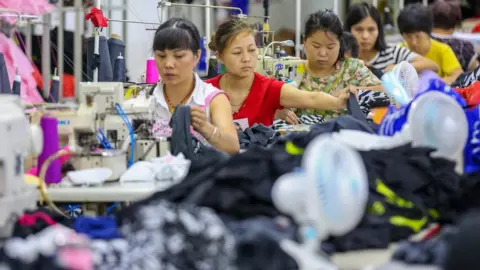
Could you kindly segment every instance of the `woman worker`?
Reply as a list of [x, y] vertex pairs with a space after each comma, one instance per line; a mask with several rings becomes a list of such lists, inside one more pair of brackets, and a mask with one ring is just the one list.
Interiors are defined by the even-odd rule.
[[376, 8], [366, 3], [359, 3], [351, 6], [346, 18], [345, 29], [353, 34], [356, 38], [360, 46], [359, 57], [369, 66], [376, 69], [383, 70], [384, 72], [392, 70], [395, 65], [403, 61], [409, 61], [415, 68], [419, 72], [426, 70], [431, 70], [435, 72], [439, 72], [439, 67], [436, 63], [417, 54], [404, 47], [393, 45], [387, 45], [384, 34], [381, 18]]
[[161, 79], [154, 91], [150, 107], [154, 122], [153, 133], [157, 136], [163, 137], [172, 135], [169, 122], [175, 107], [179, 105], [191, 105], [191, 119], [196, 137], [220, 150], [230, 153], [239, 152], [239, 142], [236, 129], [233, 122], [230, 103], [224, 92], [202, 81], [194, 71], [200, 56], [200, 43], [201, 39], [198, 30], [194, 24], [187, 20], [174, 18], [163, 23], [156, 31], [153, 43], [153, 49], [157, 66]]
[[[218, 59], [225, 65], [227, 73], [206, 81], [225, 91], [229, 95], [234, 120], [244, 129], [255, 124], [272, 125], [276, 111], [283, 107], [290, 108], [327, 110], [337, 111], [344, 108], [350, 93], [356, 93], [356, 89], [348, 87], [327, 93], [312, 91], [301, 91], [290, 85], [254, 72], [258, 57], [258, 49], [255, 41], [253, 27], [241, 20], [231, 20], [220, 25], [209, 46], [211, 50], [216, 51]], [[337, 61], [341, 44], [336, 36], [329, 34], [329, 39], [320, 45], [321, 51], [316, 64], [326, 67]], [[338, 54], [331, 58], [324, 52], [328, 50], [336, 50]]]
[[[388, 99], [382, 91], [381, 82], [364, 64], [360, 59], [345, 57], [346, 53], [346, 39], [342, 23], [336, 14], [330, 11], [321, 11], [310, 15], [305, 24], [305, 41], [304, 48], [307, 59], [305, 63], [306, 71], [299, 85], [299, 89], [309, 92], [323, 92], [335, 94], [345, 88], [351, 88], [357, 90], [362, 90], [361, 96], [369, 96], [370, 100], [377, 100], [382, 99], [388, 103]], [[337, 112], [306, 109], [297, 111], [296, 116], [301, 118], [301, 123], [314, 123], [318, 120], [322, 121], [324, 117], [329, 118], [337, 116]], [[296, 119], [294, 114], [289, 110], [284, 109], [277, 114], [277, 119], [281, 119], [285, 120], [290, 124], [296, 124]], [[362, 91], [364, 90], [374, 90], [372, 91]]]

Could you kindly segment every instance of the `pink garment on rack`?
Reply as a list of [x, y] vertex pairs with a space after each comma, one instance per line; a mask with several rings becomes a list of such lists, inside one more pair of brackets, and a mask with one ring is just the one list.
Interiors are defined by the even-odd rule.
[[19, 73], [22, 79], [21, 84], [21, 97], [24, 102], [28, 104], [44, 102], [42, 98], [37, 90], [37, 84], [33, 76], [34, 69], [31, 63], [27, 57], [19, 47], [9, 38], [2, 33], [0, 33], [0, 53], [3, 53], [5, 60], [11, 86], [13, 85], [13, 81], [15, 77], [16, 73], [16, 67], [18, 67]]
[[[49, 4], [47, 0], [0, 0], [0, 8], [6, 8], [13, 9], [17, 11], [21, 14], [30, 15], [41, 15], [46, 14], [52, 12], [53, 6]], [[4, 19], [11, 24], [16, 23], [16, 18], [13, 17], [9, 17]]]

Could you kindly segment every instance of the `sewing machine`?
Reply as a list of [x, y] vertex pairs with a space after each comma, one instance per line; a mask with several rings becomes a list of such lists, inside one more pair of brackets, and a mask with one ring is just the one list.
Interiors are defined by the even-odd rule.
[[126, 153], [120, 150], [110, 149], [94, 150], [95, 146], [98, 145], [97, 133], [99, 129], [103, 127], [103, 123], [108, 114], [116, 114], [115, 106], [122, 103], [124, 99], [123, 92], [123, 83], [109, 82], [102, 82], [94, 83], [86, 82], [80, 84], [80, 89], [79, 105], [75, 114], [70, 115], [71, 118], [63, 121], [68, 121], [72, 132], [69, 144], [71, 151], [74, 153], [71, 158], [72, 164], [76, 170], [88, 169], [95, 167], [106, 167], [111, 169], [113, 173], [109, 180], [113, 180], [117, 179], [125, 172], [127, 167], [126, 160]]
[[263, 56], [259, 55], [255, 71], [261, 74], [274, 77], [283, 81], [294, 80], [297, 76], [305, 73], [305, 69], [304, 62], [301, 58], [288, 56], [289, 57], [274, 58], [267, 55], [264, 60]]
[[[39, 126], [30, 126], [27, 118], [24, 113], [23, 104], [18, 96], [8, 95], [0, 95], [0, 113], [1, 117], [0, 122], [1, 137], [0, 154], [0, 227], [4, 227], [12, 216], [21, 214], [27, 209], [35, 209], [38, 196], [36, 187], [26, 184], [24, 178], [24, 159], [29, 155], [37, 155], [42, 151], [43, 143], [43, 135]], [[0, 234], [5, 233], [5, 230], [0, 230]]]

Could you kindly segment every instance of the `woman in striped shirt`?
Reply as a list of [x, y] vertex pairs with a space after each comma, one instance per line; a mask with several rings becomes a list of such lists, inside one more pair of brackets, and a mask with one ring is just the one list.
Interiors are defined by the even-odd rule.
[[418, 73], [424, 70], [431, 70], [436, 72], [440, 69], [436, 63], [417, 54], [404, 47], [396, 45], [387, 45], [380, 16], [376, 8], [366, 3], [352, 5], [346, 19], [345, 27], [347, 31], [351, 32], [356, 38], [360, 47], [359, 56], [370, 68], [381, 70], [385, 72], [392, 70], [393, 67], [403, 61], [409, 61], [416, 69]]

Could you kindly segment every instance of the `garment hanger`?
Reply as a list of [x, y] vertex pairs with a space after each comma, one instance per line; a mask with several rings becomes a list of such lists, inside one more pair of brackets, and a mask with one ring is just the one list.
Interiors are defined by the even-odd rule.
[[362, 160], [359, 154], [351, 148], [340, 142], [334, 140], [328, 136], [318, 136], [308, 145], [302, 160], [302, 168], [294, 172], [282, 176], [276, 181], [272, 190], [272, 198], [275, 205], [280, 211], [293, 217], [301, 227], [302, 242], [298, 243], [291, 240], [280, 240], [280, 245], [285, 252], [295, 259], [301, 270], [334, 270], [338, 269], [320, 250], [321, 241], [326, 239], [329, 235], [338, 236], [344, 235], [354, 229], [363, 217], [368, 197], [368, 185], [367, 174]]

